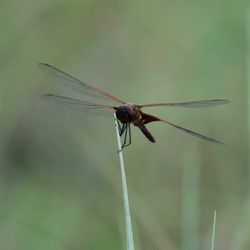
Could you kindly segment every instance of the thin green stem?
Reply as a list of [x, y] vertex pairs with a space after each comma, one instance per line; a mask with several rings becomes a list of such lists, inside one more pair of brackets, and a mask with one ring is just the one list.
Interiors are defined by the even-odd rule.
[[126, 180], [125, 170], [124, 163], [123, 154], [121, 146], [121, 142], [118, 128], [118, 124], [117, 119], [115, 113], [114, 114], [114, 118], [116, 131], [118, 147], [118, 151], [120, 162], [121, 176], [122, 190], [123, 194], [124, 210], [125, 221], [126, 229], [127, 246], [127, 250], [134, 250], [134, 245], [133, 236], [131, 219], [129, 205], [128, 194]]
[[[250, 179], [250, 158], [249, 154], [250, 140], [250, 118], [249, 114], [250, 110], [250, 99], [249, 101], [250, 93], [250, 8], [247, 9], [246, 18], [246, 89], [247, 94], [246, 98], [247, 102], [247, 111], [248, 127], [248, 138], [247, 142], [248, 158], [248, 167], [249, 171], [248, 176], [249, 174], [249, 181]], [[249, 197], [250, 195], [250, 185], [249, 187]]]
[[216, 225], [216, 209], [214, 212], [214, 218], [213, 222], [212, 235], [211, 242], [210, 247], [211, 245], [210, 249], [213, 250], [214, 250], [215, 241], [215, 237]]

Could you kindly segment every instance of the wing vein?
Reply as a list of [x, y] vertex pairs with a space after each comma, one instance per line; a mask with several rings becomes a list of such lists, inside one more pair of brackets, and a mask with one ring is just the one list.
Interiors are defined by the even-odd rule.
[[212, 100], [208, 100], [194, 101], [175, 103], [156, 103], [151, 104], [139, 105], [140, 108], [149, 107], [156, 107], [160, 106], [173, 107], [194, 108], [199, 108], [210, 107], [214, 106], [223, 105], [229, 103], [229, 101], [228, 100], [220, 99], [214, 99]]
[[43, 63], [39, 63], [39, 68], [46, 73], [51, 76], [59, 80], [59, 83], [63, 84], [67, 87], [80, 92], [86, 95], [93, 96], [93, 97], [102, 98], [111, 101], [116, 101], [114, 102], [125, 104], [125, 102], [114, 96], [98, 88], [92, 86], [84, 82], [79, 80], [72, 76], [48, 64]]
[[84, 111], [87, 113], [91, 114], [108, 115], [113, 115], [113, 114], [115, 111], [116, 107], [111, 106], [107, 105], [98, 104], [86, 101], [58, 95], [50, 94], [43, 94], [42, 96], [45, 100], [52, 101], [56, 103], [65, 105], [66, 106], [71, 109], [79, 111]]

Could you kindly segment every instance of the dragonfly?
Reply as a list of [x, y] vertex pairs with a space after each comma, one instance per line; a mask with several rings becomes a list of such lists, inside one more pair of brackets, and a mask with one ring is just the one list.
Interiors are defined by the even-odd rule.
[[162, 122], [188, 134], [212, 143], [224, 145], [224, 143], [218, 140], [201, 134], [173, 123], [169, 121], [144, 112], [143, 109], [149, 107], [170, 107], [193, 108], [202, 108], [215, 106], [229, 103], [229, 101], [224, 99], [220, 99], [204, 100], [183, 102], [169, 103], [156, 103], [140, 105], [126, 102], [117, 97], [114, 96], [109, 93], [80, 80], [64, 72], [57, 68], [45, 63], [38, 63], [40, 69], [58, 80], [58, 82], [71, 89], [88, 96], [101, 100], [112, 102], [112, 105], [101, 104], [83, 99], [75, 99], [75, 98], [48, 93], [41, 95], [44, 99], [65, 105], [74, 110], [82, 111], [91, 114], [109, 115], [111, 116], [115, 114], [115, 116], [118, 122], [119, 132], [120, 137], [123, 137], [122, 149], [130, 145], [131, 143], [131, 124], [139, 128], [144, 135], [150, 142], [155, 143], [156, 140], [146, 127], [146, 124], [153, 122]]

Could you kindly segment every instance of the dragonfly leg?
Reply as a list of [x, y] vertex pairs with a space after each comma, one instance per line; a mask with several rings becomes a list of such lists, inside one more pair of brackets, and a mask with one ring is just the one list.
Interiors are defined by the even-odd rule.
[[[122, 149], [130, 145], [131, 143], [131, 131], [130, 124], [128, 123], [123, 123], [121, 126], [118, 121], [119, 134], [121, 138], [124, 133], [124, 138], [123, 143], [121, 147], [121, 150], [120, 151], [124, 150]], [[127, 137], [129, 141], [127, 144]], [[119, 154], [119, 151], [118, 152]]]
[[119, 135], [121, 134], [121, 128], [122, 130], [120, 122], [117, 118], [116, 120], [118, 125]]
[[131, 130], [130, 123], [128, 128], [129, 130], [129, 144], [127, 145], [128, 147], [131, 143]]
[[127, 124], [125, 123], [123, 123], [120, 131], [120, 136], [122, 136], [124, 132], [125, 132], [127, 128]]
[[[131, 128], [129, 123], [127, 126], [127, 127], [125, 135], [125, 139], [123, 145], [122, 149], [123, 148], [124, 148], [130, 145], [131, 143]], [[128, 136], [129, 141], [127, 144], [127, 137]], [[128, 129], [128, 134], [127, 132]]]
[[122, 124], [122, 125], [121, 129], [119, 133], [120, 137], [122, 136], [125, 131], [125, 133], [123, 143], [120, 150], [117, 151], [118, 153], [122, 151], [125, 146], [126, 148], [127, 133], [127, 129], [128, 125], [126, 124]]
[[125, 128], [124, 133], [125, 131], [124, 140], [122, 146], [122, 150], [125, 146], [126, 148], [127, 138], [128, 124], [125, 124]]

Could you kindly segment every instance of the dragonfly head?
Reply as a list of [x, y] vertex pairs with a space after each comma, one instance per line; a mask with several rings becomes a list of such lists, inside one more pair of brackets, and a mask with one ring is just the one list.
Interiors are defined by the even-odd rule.
[[130, 123], [133, 119], [134, 113], [133, 109], [129, 106], [121, 106], [116, 109], [116, 115], [117, 119], [121, 121], [123, 123]]

